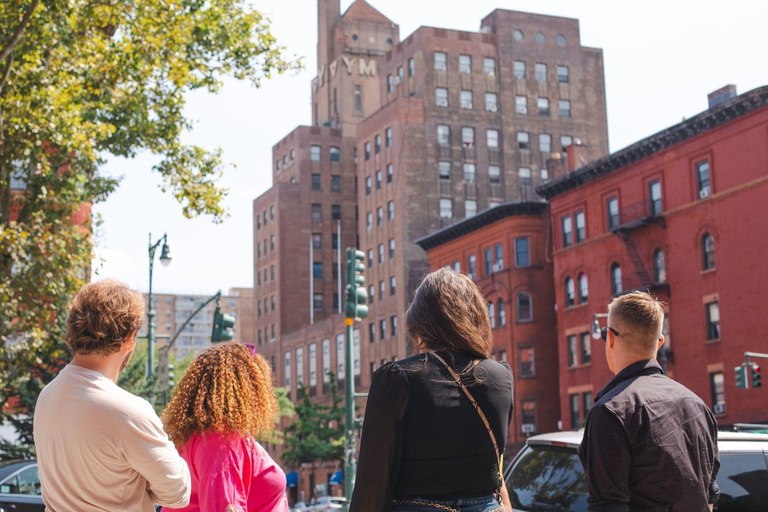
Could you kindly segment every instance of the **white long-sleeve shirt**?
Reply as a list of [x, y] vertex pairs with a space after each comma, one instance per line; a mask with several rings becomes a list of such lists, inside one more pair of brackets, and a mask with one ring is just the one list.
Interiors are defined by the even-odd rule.
[[34, 419], [34, 435], [44, 503], [48, 512], [153, 512], [153, 503], [175, 508], [188, 505], [191, 490], [190, 475], [187, 465], [168, 438], [158, 417], [148, 402], [122, 389], [109, 379], [97, 372], [70, 364], [42, 391], [38, 399]]

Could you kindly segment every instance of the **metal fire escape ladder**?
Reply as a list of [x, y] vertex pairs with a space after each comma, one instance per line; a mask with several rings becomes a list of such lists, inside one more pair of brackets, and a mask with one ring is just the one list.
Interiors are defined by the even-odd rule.
[[619, 229], [615, 231], [621, 239], [626, 249], [636, 274], [639, 279], [642, 288], [649, 290], [653, 285], [651, 278], [635, 245], [628, 229]]

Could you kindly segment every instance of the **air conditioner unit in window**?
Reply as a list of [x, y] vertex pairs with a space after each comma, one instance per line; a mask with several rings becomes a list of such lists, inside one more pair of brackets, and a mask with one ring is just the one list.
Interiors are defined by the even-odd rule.
[[492, 271], [494, 272], [498, 272], [502, 270], [503, 270], [503, 262], [497, 262], [492, 265]]
[[713, 412], [716, 414], [725, 414], [726, 412], [726, 408], [725, 404], [715, 404], [713, 408]]
[[448, 100], [446, 99], [437, 99], [436, 102], [437, 106], [442, 107], [448, 107]]
[[491, 104], [490, 105], [486, 105], [486, 111], [491, 112], [497, 112], [497, 105]]
[[699, 198], [702, 199], [709, 197], [711, 194], [711, 190], [709, 186], [707, 186], [702, 188], [699, 192]]
[[472, 109], [473, 107], [471, 102], [461, 102], [461, 108], [464, 109]]

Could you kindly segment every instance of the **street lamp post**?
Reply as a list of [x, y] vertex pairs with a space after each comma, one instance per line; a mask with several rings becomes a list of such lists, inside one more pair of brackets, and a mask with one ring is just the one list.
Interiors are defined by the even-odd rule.
[[152, 283], [153, 279], [153, 269], [155, 253], [161, 242], [163, 243], [160, 257], [160, 261], [163, 266], [168, 266], [171, 261], [170, 251], [167, 242], [167, 233], [157, 241], [153, 245], [151, 233], [150, 232], [148, 249], [149, 255], [149, 295], [147, 339], [148, 343], [148, 360], [146, 372], [147, 379], [150, 379], [154, 373], [155, 332], [156, 327], [155, 322], [155, 311], [153, 301]]

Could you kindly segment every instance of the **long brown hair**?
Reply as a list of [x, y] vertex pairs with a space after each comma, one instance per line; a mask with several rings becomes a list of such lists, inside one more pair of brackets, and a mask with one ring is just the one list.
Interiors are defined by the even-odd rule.
[[422, 345], [431, 350], [442, 350], [461, 351], [483, 360], [491, 357], [493, 342], [487, 302], [473, 281], [466, 276], [446, 268], [442, 268], [427, 275], [415, 292], [413, 301], [405, 315], [406, 332], [412, 340], [418, 339]]
[[193, 434], [212, 432], [258, 437], [273, 430], [277, 408], [276, 399], [273, 388], [270, 366], [261, 355], [252, 354], [250, 349], [240, 343], [230, 342], [207, 349], [198, 355], [181, 380], [162, 416], [165, 429], [172, 441], [180, 451]]

